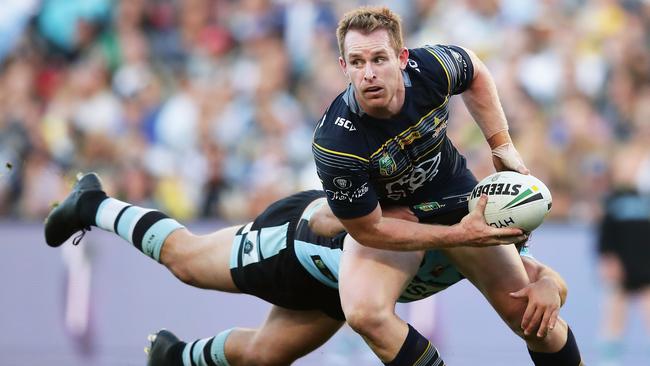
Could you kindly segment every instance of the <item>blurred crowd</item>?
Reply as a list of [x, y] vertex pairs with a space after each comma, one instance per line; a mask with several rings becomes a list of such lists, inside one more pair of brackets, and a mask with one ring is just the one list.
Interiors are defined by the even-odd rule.
[[[306, 0], [84, 0], [5, 0], [0, 20], [0, 215], [41, 220], [54, 202], [64, 196], [78, 171], [99, 171], [112, 195], [138, 205], [158, 208], [182, 220], [207, 217], [238, 221], [251, 217], [270, 202], [298, 189], [320, 188], [311, 153], [311, 137], [314, 126], [332, 99], [347, 85], [338, 67], [335, 29], [338, 18], [354, 6], [381, 2]], [[611, 187], [611, 157], [624, 146], [637, 145], [642, 151], [650, 142], [650, 0], [422, 0], [406, 1], [382, 1], [403, 16], [407, 47], [438, 43], [458, 44], [473, 50], [485, 61], [495, 78], [515, 143], [533, 173], [548, 184], [554, 196], [553, 217], [591, 222], [598, 213], [600, 199]], [[458, 97], [453, 99], [449, 134], [479, 178], [493, 171], [488, 146]], [[638, 186], [650, 191], [650, 154], [637, 178]]]

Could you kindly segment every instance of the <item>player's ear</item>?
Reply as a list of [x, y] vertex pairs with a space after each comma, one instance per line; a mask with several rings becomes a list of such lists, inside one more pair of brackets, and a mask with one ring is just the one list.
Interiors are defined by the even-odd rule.
[[344, 58], [340, 56], [339, 55], [338, 61], [339, 59], [339, 64], [342, 71], [346, 77], [349, 77], [347, 70], [347, 64]]
[[403, 47], [402, 47], [398, 53], [398, 58], [400, 66], [400, 67], [403, 71], [406, 67], [408, 63], [409, 52], [407, 48]]

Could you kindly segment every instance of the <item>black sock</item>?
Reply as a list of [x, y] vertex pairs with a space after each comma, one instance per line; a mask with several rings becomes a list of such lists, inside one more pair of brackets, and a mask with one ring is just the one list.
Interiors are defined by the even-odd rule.
[[553, 353], [545, 353], [528, 350], [532, 360], [536, 366], [579, 366], [581, 362], [581, 358], [579, 350], [573, 334], [570, 328], [568, 328], [567, 341], [560, 351]]
[[411, 366], [417, 364], [419, 366], [444, 366], [444, 361], [441, 359], [437, 350], [431, 343], [409, 324], [408, 325], [409, 330], [406, 338], [395, 359], [384, 365], [391, 366]]
[[107, 196], [102, 192], [86, 192], [80, 201], [79, 213], [86, 224], [93, 225], [104, 230], [116, 233], [146, 255], [160, 262], [160, 253], [166, 239], [172, 232], [183, 227], [180, 223], [159, 211], [136, 206]]
[[79, 215], [82, 222], [85, 226], [96, 226], [95, 220], [97, 211], [102, 201], [104, 201], [108, 196], [102, 191], [91, 191], [83, 193], [83, 198], [79, 200]]

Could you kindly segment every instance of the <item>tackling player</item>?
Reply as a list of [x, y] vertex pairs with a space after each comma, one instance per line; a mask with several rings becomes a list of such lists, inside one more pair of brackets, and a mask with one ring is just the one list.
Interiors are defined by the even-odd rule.
[[[158, 211], [137, 207], [107, 196], [97, 175], [91, 172], [81, 177], [68, 197], [49, 214], [45, 224], [45, 239], [50, 246], [58, 247], [79, 230], [82, 235], [93, 226], [116, 233], [146, 255], [166, 266], [180, 280], [193, 286], [227, 292], [251, 294], [273, 304], [267, 319], [258, 329], [236, 328], [224, 331], [214, 337], [183, 343], [169, 331], [161, 331], [152, 337], [148, 364], [156, 366], [190, 365], [287, 365], [317, 348], [330, 338], [345, 322], [338, 292], [339, 263], [346, 236], [341, 224], [332, 214], [321, 191], [310, 191], [298, 193], [273, 203], [252, 222], [242, 226], [229, 227], [207, 235], [194, 235], [175, 220]], [[521, 256], [532, 282], [512, 296], [528, 298], [531, 331], [545, 331], [557, 320], [557, 313], [566, 296], [566, 287], [560, 276], [542, 264], [527, 256]], [[400, 301], [412, 301], [433, 295], [464, 278], [441, 251], [430, 250], [420, 257], [421, 266], [401, 295]], [[513, 230], [492, 228], [485, 223], [483, 212], [486, 203], [485, 196], [477, 209], [449, 229], [476, 233], [477, 229], [485, 233], [508, 236]], [[418, 221], [407, 208], [394, 208], [383, 211], [385, 215], [410, 221]], [[316, 232], [329, 233], [331, 237], [317, 236]], [[430, 346], [430, 351], [438, 357], [435, 347]], [[503, 243], [506, 239], [498, 239], [493, 244]], [[521, 241], [526, 237], [513, 237]], [[551, 319], [546, 323], [541, 319]]]

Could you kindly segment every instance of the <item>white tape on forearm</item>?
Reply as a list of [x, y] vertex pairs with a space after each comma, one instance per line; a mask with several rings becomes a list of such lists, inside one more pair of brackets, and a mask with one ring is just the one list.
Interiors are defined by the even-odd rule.
[[525, 165], [520, 155], [512, 143], [506, 143], [492, 149], [492, 153], [495, 157], [499, 158], [506, 168], [516, 171], [520, 167]]

